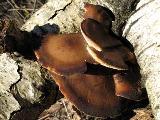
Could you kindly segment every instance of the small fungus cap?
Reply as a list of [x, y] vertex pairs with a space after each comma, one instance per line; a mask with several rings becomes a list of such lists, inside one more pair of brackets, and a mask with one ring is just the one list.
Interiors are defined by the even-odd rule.
[[98, 22], [95, 20], [89, 18], [84, 20], [83, 20], [81, 24], [81, 32], [82, 34], [89, 46], [94, 48], [98, 51], [102, 51], [103, 48], [116, 46], [121, 45], [123, 44], [118, 40], [116, 39], [112, 39], [112, 36], [110, 36], [109, 30], [106, 30], [103, 25]]
[[115, 19], [115, 17], [111, 10], [110, 10], [107, 8], [99, 5], [95, 5], [87, 3], [84, 3], [84, 7], [85, 11], [84, 15], [84, 19], [90, 18], [95, 20], [99, 22], [105, 26], [107, 28], [111, 28], [112, 24], [112, 21], [116, 20]]

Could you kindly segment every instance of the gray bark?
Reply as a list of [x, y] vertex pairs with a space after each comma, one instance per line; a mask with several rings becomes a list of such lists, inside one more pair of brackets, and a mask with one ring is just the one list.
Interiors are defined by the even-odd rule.
[[0, 55], [0, 69], [1, 67], [0, 72], [0, 120], [10, 119], [8, 118], [10, 118], [10, 114], [14, 111], [16, 111], [20, 109], [20, 106], [18, 102], [9, 91], [10, 91], [10, 86], [15, 83], [20, 79], [20, 77], [17, 71], [18, 70], [18, 66], [14, 60], [9, 57], [9, 55], [4, 53], [5, 54]]
[[142, 76], [143, 84], [146, 87], [147, 91], [150, 101], [154, 115], [156, 120], [160, 120], [160, 0], [141, 0], [139, 4], [138, 4], [135, 12], [129, 19], [125, 28], [124, 32], [124, 36], [126, 36], [128, 40], [132, 43], [135, 48], [135, 53], [136, 55], [141, 68], [141, 72]]

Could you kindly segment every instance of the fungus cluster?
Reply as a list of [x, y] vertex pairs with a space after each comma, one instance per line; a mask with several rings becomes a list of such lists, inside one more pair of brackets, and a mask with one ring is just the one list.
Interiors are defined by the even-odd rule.
[[140, 78], [139, 67], [135, 56], [132, 48], [129, 42], [125, 42], [122, 38], [115, 35], [111, 30], [112, 22], [115, 18], [112, 12], [108, 9], [99, 5], [95, 5], [87, 3], [85, 3], [84, 10], [85, 8], [84, 19], [81, 23], [80, 30], [82, 30], [78, 33], [75, 33], [58, 35], [52, 34], [46, 35], [42, 41], [40, 46], [35, 52], [36, 56], [38, 60], [42, 65], [45, 68], [50, 72], [53, 78], [58, 85], [60, 90], [66, 98], [70, 100], [78, 109], [92, 116], [103, 117], [115, 117], [120, 115], [127, 107], [127, 101], [130, 100], [138, 101], [143, 99], [142, 94], [140, 83]]

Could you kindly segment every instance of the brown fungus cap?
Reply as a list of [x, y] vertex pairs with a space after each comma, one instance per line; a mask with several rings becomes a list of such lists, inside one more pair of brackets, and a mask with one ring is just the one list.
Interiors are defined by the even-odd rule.
[[97, 75], [81, 74], [75, 74], [67, 76], [62, 76], [52, 73], [53, 79], [55, 80], [64, 96], [68, 99], [80, 110], [92, 116], [101, 117], [105, 118], [108, 117], [114, 117], [119, 116], [124, 109], [125, 108], [125, 104], [122, 103], [123, 98], [119, 97], [115, 95], [114, 84], [114, 82], [110, 76]]
[[89, 46], [94, 48], [98, 51], [102, 51], [102, 49], [108, 47], [112, 47], [120, 45], [122, 45], [122, 43], [117, 39], [115, 39], [110, 35], [109, 30], [106, 30], [103, 25], [98, 22], [95, 20], [89, 18], [84, 20], [83, 20], [81, 24], [81, 32], [82, 34]]
[[116, 20], [115, 19], [115, 17], [111, 10], [110, 10], [107, 8], [99, 5], [95, 5], [87, 3], [84, 3], [84, 7], [85, 11], [84, 15], [84, 19], [89, 18], [93, 19], [101, 23], [102, 24], [107, 28], [111, 28], [112, 24], [112, 21]]
[[96, 61], [102, 65], [109, 68], [120, 70], [127, 70], [128, 68], [127, 64], [125, 62], [121, 53], [115, 49], [107, 50], [109, 49], [105, 50], [104, 50], [100, 52], [91, 47], [87, 46], [87, 49], [89, 53], [95, 60]]
[[128, 70], [128, 66], [127, 63], [133, 64], [137, 65], [137, 61], [134, 53], [130, 51], [129, 50], [129, 49], [123, 46], [119, 46], [114, 48], [115, 47], [111, 48], [107, 48], [102, 51], [100, 51], [100, 52], [91, 47], [87, 46], [87, 49], [89, 53], [94, 59], [96, 61], [102, 65], [109, 68], [120, 70]]
[[137, 66], [137, 62], [136, 57], [133, 51], [132, 53], [128, 48], [123, 45], [115, 47], [111, 48], [107, 48], [103, 50], [106, 51], [111, 51], [109, 50], [117, 51], [121, 57], [122, 57], [124, 61], [132, 64], [136, 64]]
[[92, 62], [94, 62], [92, 58], [91, 58], [86, 49], [86, 45], [85, 41], [80, 33], [76, 33], [74, 34], [53, 35], [49, 35], [47, 36], [42, 40], [40, 48], [34, 51], [38, 60], [42, 65], [44, 67], [51, 71], [52, 71], [58, 74], [70, 74], [79, 72], [82, 73], [86, 71], [86, 62], [94, 63]]
[[[60, 89], [64, 96], [68, 99], [80, 110], [92, 116], [107, 118], [105, 117], [111, 117], [113, 118], [120, 115], [127, 107], [128, 101], [127, 99], [135, 100], [137, 101], [142, 99], [142, 92], [140, 88], [140, 79], [135, 77], [137, 75], [131, 70], [131, 66], [138, 66], [133, 50], [130, 50], [130, 48], [126, 47], [128, 43], [119, 40], [119, 37], [115, 37], [112, 33], [110, 27], [111, 24], [114, 19], [114, 15], [108, 17], [107, 9], [101, 6], [89, 4], [88, 3], [84, 5], [86, 10], [85, 15], [85, 19], [81, 24], [81, 33], [68, 34], [58, 35], [48, 35], [43, 39], [39, 48], [35, 50], [36, 57], [43, 67], [47, 68], [51, 74], [53, 78], [58, 85]], [[98, 63], [98, 65], [93, 65]], [[137, 73], [139, 74], [139, 70]]]
[[138, 79], [136, 78], [134, 73], [130, 71], [129, 72], [121, 74], [121, 73], [113, 75], [113, 78], [115, 83], [115, 87], [116, 95], [119, 96], [129, 99], [137, 101], [144, 99], [144, 96], [142, 95], [142, 91], [140, 83], [140, 79]]

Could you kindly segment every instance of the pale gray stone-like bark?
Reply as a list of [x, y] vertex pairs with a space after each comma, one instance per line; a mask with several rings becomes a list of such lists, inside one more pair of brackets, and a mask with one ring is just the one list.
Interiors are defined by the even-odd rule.
[[30, 61], [32, 60], [27, 60], [21, 57], [18, 57], [20, 58], [16, 58], [20, 61], [18, 64], [21, 69], [20, 71], [21, 77], [20, 81], [15, 85], [11, 88], [12, 92], [17, 99], [21, 99], [21, 105], [26, 106], [26, 103], [22, 101], [24, 100], [27, 101], [31, 104], [37, 103], [41, 101], [42, 91], [39, 90], [40, 87], [44, 85], [44, 80], [41, 76], [40, 69], [41, 69], [39, 64], [36, 62]]
[[143, 83], [147, 90], [147, 91], [150, 101], [154, 115], [156, 120], [160, 120], [160, 0], [141, 0], [137, 6], [135, 13], [132, 14], [128, 21], [124, 31], [124, 36], [134, 45], [135, 49], [135, 53], [137, 57], [139, 65], [140, 64]]
[[10, 118], [10, 115], [11, 113], [20, 109], [20, 105], [19, 104], [10, 92], [10, 88], [12, 84], [16, 83], [20, 78], [20, 77], [17, 71], [18, 70], [18, 66], [16, 62], [16, 61], [13, 60], [8, 54], [4, 53], [0, 55], [0, 120], [6, 120]]
[[48, 0], [48, 2], [39, 10], [22, 26], [22, 30], [29, 31], [33, 30], [33, 28], [37, 25], [41, 26], [48, 23], [58, 25], [60, 28], [60, 32], [64, 33], [68, 33], [75, 32], [79, 31], [79, 27], [83, 17], [82, 15], [84, 2], [90, 2], [88, 3], [98, 4], [109, 8], [115, 14], [116, 18], [115, 22], [113, 24], [113, 28], [116, 32], [116, 29], [122, 24], [123, 24], [128, 17], [134, 7], [133, 7], [136, 0], [125, 0], [121, 1], [117, 0], [60, 0], [62, 1], [56, 0]]

